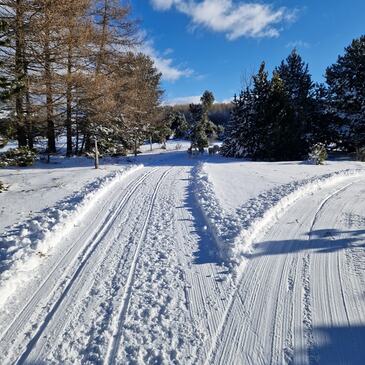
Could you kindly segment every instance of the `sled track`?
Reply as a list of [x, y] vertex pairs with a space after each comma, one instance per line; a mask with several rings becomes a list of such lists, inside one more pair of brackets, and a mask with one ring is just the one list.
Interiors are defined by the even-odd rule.
[[[51, 295], [53, 291], [58, 289], [63, 286], [62, 293], [56, 301], [51, 305], [36, 332], [30, 339], [25, 349], [16, 362], [18, 364], [24, 363], [53, 316], [72, 287], [74, 283], [82, 271], [88, 260], [96, 249], [108, 230], [113, 224], [116, 218], [124, 208], [135, 192], [156, 169], [153, 169], [130, 183], [126, 188], [124, 195], [114, 211], [110, 212], [103, 220], [102, 228], [98, 231], [93, 231], [88, 240], [83, 243], [83, 236], [75, 242], [61, 258], [52, 270], [6, 330], [1, 334], [0, 345], [1, 348], [10, 348], [12, 339], [17, 336], [23, 326], [29, 319], [40, 301], [45, 297]], [[70, 265], [75, 271], [64, 273], [58, 281], [57, 279], [65, 264], [79, 260], [76, 266]], [[76, 256], [76, 260], [72, 258]]]
[[125, 320], [129, 305], [135, 273], [136, 267], [141, 246], [146, 234], [149, 222], [158, 192], [163, 181], [172, 169], [172, 167], [163, 173], [155, 187], [153, 194], [151, 197], [149, 207], [135, 251], [133, 257], [122, 299], [117, 315], [115, 316], [116, 322], [113, 327], [114, 329], [105, 358], [105, 364], [114, 364], [117, 356], [123, 333], [123, 324]]

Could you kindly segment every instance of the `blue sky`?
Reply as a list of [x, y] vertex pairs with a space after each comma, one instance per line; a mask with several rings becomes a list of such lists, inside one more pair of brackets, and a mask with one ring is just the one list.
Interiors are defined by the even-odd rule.
[[158, 67], [163, 74], [163, 86], [166, 91], [164, 98], [166, 102], [194, 101], [206, 89], [212, 90], [218, 101], [231, 99], [234, 93], [239, 92], [244, 80], [251, 74], [256, 71], [263, 60], [267, 63], [268, 69], [272, 70], [295, 46], [309, 66], [314, 81], [323, 81], [323, 75], [326, 67], [336, 61], [337, 57], [353, 39], [365, 33], [365, 0], [359, 0], [291, 0], [255, 1], [249, 2], [238, 0], [131, 0], [134, 17], [141, 21], [140, 26], [144, 33], [146, 41], [143, 49], [154, 58]]

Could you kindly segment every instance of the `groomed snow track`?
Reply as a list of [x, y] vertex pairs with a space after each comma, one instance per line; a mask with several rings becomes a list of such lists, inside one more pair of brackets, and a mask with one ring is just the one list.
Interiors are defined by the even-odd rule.
[[365, 337], [365, 305], [363, 291], [365, 280], [365, 236], [364, 203], [362, 197], [365, 191], [365, 179], [352, 178], [352, 182], [342, 182], [297, 201], [255, 245], [253, 251], [222, 316], [221, 322], [204, 363], [211, 364], [362, 364], [365, 358], [365, 352], [362, 342]]
[[175, 167], [165, 161], [158, 166], [141, 168], [116, 184], [111, 194], [96, 204], [45, 261], [33, 279], [0, 314], [0, 364], [261, 364], [362, 364], [365, 354], [362, 344], [365, 334], [365, 300], [364, 296], [365, 274], [365, 220], [363, 196], [365, 189], [365, 179], [357, 176], [323, 188], [297, 201], [280, 216], [275, 224], [255, 240], [242, 273], [236, 278], [211, 252], [216, 243], [196, 202], [191, 181], [193, 162], [189, 164], [185, 158], [174, 160]]

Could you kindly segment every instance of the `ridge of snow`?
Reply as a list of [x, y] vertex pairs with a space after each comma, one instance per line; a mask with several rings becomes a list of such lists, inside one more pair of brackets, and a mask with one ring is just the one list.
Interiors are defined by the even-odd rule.
[[98, 201], [109, 192], [122, 179], [144, 166], [142, 165], [133, 165], [119, 171], [115, 171], [103, 177], [98, 178], [79, 191], [58, 202], [55, 206], [42, 211], [40, 215], [36, 217], [14, 225], [8, 228], [0, 237], [0, 307], [4, 304], [7, 299], [13, 294], [18, 286], [27, 282], [31, 277], [30, 272], [39, 266], [50, 251], [57, 246], [93, 206]]
[[266, 232], [286, 211], [292, 205], [298, 200], [321, 189], [347, 180], [356, 177], [365, 175], [365, 169], [346, 169], [281, 185], [261, 193], [256, 197], [250, 199], [233, 213], [228, 214], [221, 206], [214, 192], [213, 183], [209, 180], [209, 176], [204, 170], [204, 163], [197, 165], [193, 172], [193, 178], [194, 194], [202, 211], [206, 223], [215, 238], [218, 253], [222, 260], [226, 261], [234, 271], [241, 270], [246, 257], [251, 252], [253, 242], [260, 235]]

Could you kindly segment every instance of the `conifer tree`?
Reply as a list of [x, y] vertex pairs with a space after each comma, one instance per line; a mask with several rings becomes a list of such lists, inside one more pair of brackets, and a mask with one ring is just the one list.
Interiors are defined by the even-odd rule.
[[193, 148], [197, 148], [201, 151], [203, 151], [205, 147], [209, 147], [209, 140], [213, 140], [217, 135], [217, 127], [214, 123], [209, 120], [209, 112], [214, 102], [214, 96], [212, 92], [207, 90], [203, 94], [201, 98], [201, 104], [197, 105], [191, 104], [189, 108], [192, 116], [193, 121], [193, 125], [190, 134], [191, 144]]
[[295, 49], [290, 54], [285, 61], [282, 61], [279, 67], [277, 67], [275, 71], [283, 82], [293, 111], [293, 117], [291, 125], [294, 150], [287, 150], [287, 159], [295, 159], [300, 158], [307, 154], [311, 139], [309, 132], [312, 128], [311, 126], [313, 109], [314, 105], [313, 94], [314, 85], [312, 81], [308, 66], [302, 59]]
[[328, 68], [326, 72], [326, 77], [331, 109], [342, 121], [342, 125], [340, 131], [341, 138], [350, 149], [354, 150], [358, 150], [365, 145], [365, 34], [359, 38], [352, 41], [351, 45], [345, 49], [344, 55], [338, 57], [337, 62]]

